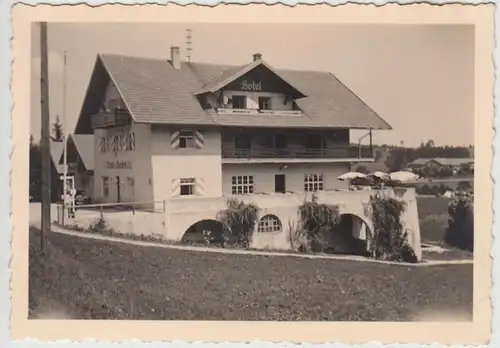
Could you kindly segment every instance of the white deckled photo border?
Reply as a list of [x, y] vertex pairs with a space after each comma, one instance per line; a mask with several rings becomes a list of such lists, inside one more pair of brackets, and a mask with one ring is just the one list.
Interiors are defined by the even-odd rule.
[[[16, 185], [20, 184], [13, 173], [24, 165], [18, 154], [15, 144], [23, 138], [26, 132], [20, 127], [30, 123], [16, 117], [30, 110], [18, 102], [26, 97], [20, 97], [21, 84], [26, 82], [18, 79], [18, 69], [22, 66], [28, 67], [29, 56], [15, 56], [28, 51], [20, 46], [30, 46], [30, 41], [26, 34], [26, 24], [32, 21], [46, 20], [71, 21], [84, 12], [87, 21], [91, 17], [94, 21], [99, 15], [102, 21], [108, 21], [109, 13], [105, 14], [106, 7], [92, 7], [111, 3], [120, 4], [150, 4], [139, 7], [124, 6], [120, 12], [120, 17], [133, 21], [133, 17], [152, 20], [167, 20], [159, 15], [160, 10], [153, 4], [163, 4], [167, 2], [139, 1], [135, 2], [122, 0], [113, 2], [91, 1], [44, 2], [45, 5], [31, 6], [17, 5], [12, 8], [14, 1], [4, 0], [0, 2], [0, 31], [1, 52], [0, 57], [0, 79], [2, 88], [0, 88], [0, 112], [3, 124], [0, 128], [4, 135], [0, 137], [1, 162], [3, 185], [0, 185], [2, 199], [1, 204], [4, 233], [0, 234], [2, 279], [0, 314], [2, 322], [1, 346], [57, 346], [108, 347], [119, 339], [116, 332], [126, 333], [135, 332], [134, 337], [128, 337], [122, 346], [149, 346], [153, 347], [170, 345], [179, 346], [190, 344], [186, 342], [175, 341], [160, 343], [166, 336], [175, 339], [175, 333], [188, 333], [193, 330], [186, 325], [190, 323], [171, 322], [135, 321], [125, 321], [108, 323], [93, 321], [73, 321], [69, 324], [62, 321], [27, 321], [25, 317], [28, 311], [11, 306], [12, 301], [27, 306], [27, 269], [20, 272], [12, 272], [28, 262], [15, 254], [19, 252], [19, 246], [25, 244], [26, 250], [21, 253], [27, 257], [27, 238], [21, 236], [28, 225], [16, 222], [26, 211], [27, 205], [14, 195]], [[209, 322], [190, 324], [213, 334], [192, 336], [196, 345], [207, 346], [211, 344], [199, 341], [217, 341], [216, 329], [223, 325], [227, 340], [238, 341], [242, 343], [228, 343], [222, 340], [218, 345], [252, 344], [256, 346], [279, 346], [283, 347], [303, 341], [304, 329], [314, 340], [316, 345], [336, 347], [344, 347], [348, 344], [329, 343], [328, 330], [336, 330], [336, 334], [345, 340], [345, 332], [361, 326], [367, 330], [366, 335], [372, 337], [381, 337], [377, 341], [393, 346], [397, 346], [404, 341], [404, 331], [414, 338], [414, 342], [428, 343], [424, 336], [438, 337], [438, 330], [452, 330], [443, 342], [452, 345], [464, 339], [469, 330], [483, 330], [480, 337], [484, 337], [484, 321], [482, 326], [474, 326], [475, 323], [461, 324], [421, 323], [411, 329], [407, 325], [417, 325], [412, 323], [397, 324], [385, 323], [371, 323], [369, 328], [363, 323], [294, 323], [290, 325], [285, 323]], [[476, 118], [475, 141], [477, 149], [482, 149], [485, 153], [479, 156], [483, 170], [475, 178], [475, 183], [497, 177], [499, 172], [496, 150], [500, 140], [491, 129], [491, 119], [489, 115], [493, 109], [487, 95], [494, 83], [494, 102], [497, 106], [496, 96], [500, 86], [487, 72], [491, 59], [487, 54], [490, 43], [487, 38], [481, 42], [481, 47], [476, 46], [476, 60], [479, 49], [484, 65], [481, 69], [476, 61], [476, 73], [475, 103], [481, 106], [475, 105]], [[487, 18], [488, 13], [487, 6], [470, 6], [476, 10], [468, 12], [466, 8], [456, 16], [440, 6], [430, 6], [424, 11], [433, 11], [435, 22], [439, 22], [437, 9], [441, 9], [445, 19], [450, 22], [468, 21], [475, 24], [486, 37], [493, 29], [493, 22], [478, 23], [477, 18]], [[491, 308], [482, 308], [488, 316], [487, 320], [492, 316], [490, 345], [496, 343], [497, 334], [494, 330], [499, 321], [495, 313], [498, 290], [495, 275], [499, 269], [494, 257], [491, 269], [491, 279], [493, 286], [490, 293], [488, 286], [476, 295], [477, 278], [475, 279], [474, 302], [479, 301], [483, 304], [489, 302], [488, 295], [491, 294]], [[210, 17], [206, 12], [212, 7], [196, 5], [214, 5], [219, 2], [208, 0], [203, 2], [178, 1], [177, 4], [192, 4], [188, 6], [171, 5], [177, 16], [171, 15], [170, 20], [181, 21], [182, 15], [187, 15], [187, 11], [195, 11], [197, 18], [204, 18], [209, 21], [216, 21], [220, 14]], [[263, 334], [264, 340], [255, 342], [250, 338], [239, 339], [243, 326], [252, 325], [255, 332], [264, 332], [266, 326], [272, 326], [275, 331], [289, 330], [291, 343], [281, 341], [280, 336], [272, 333]], [[490, 277], [484, 270], [490, 268], [489, 257], [484, 250], [474, 252], [474, 278], [479, 277], [488, 281]], [[413, 12], [405, 10], [412, 6], [400, 6], [393, 4], [382, 8], [393, 18], [397, 14], [403, 23], [410, 21], [413, 13], [422, 14], [423, 10], [416, 5]], [[492, 215], [499, 216], [495, 208], [500, 198], [494, 194], [492, 199], [486, 192], [486, 202], [481, 213], [491, 220]], [[261, 13], [250, 7], [235, 6], [234, 11], [238, 11], [246, 17], [244, 21], [253, 22], [261, 20]], [[368, 21], [381, 22], [373, 17], [374, 6], [364, 6], [359, 16], [352, 22], [362, 23]], [[492, 244], [488, 236], [481, 236], [481, 242], [475, 242], [477, 246], [492, 247], [491, 255], [498, 255], [500, 251], [499, 244], [494, 237]], [[76, 340], [88, 340], [84, 342], [54, 341], [58, 330], [63, 332], [67, 331]], [[495, 28], [495, 71], [500, 62], [500, 56], [496, 48], [500, 35], [500, 29]], [[394, 341], [386, 335], [382, 338], [379, 331], [390, 325], [394, 325]], [[106, 332], [99, 336], [104, 341], [98, 342], [88, 335], [101, 327], [106, 327]], [[435, 1], [431, 4], [455, 3], [456, 8], [463, 4], [484, 4], [488, 2], [441, 2]], [[309, 0], [297, 2], [281, 2], [286, 5], [320, 3]], [[349, 1], [358, 3], [382, 5], [388, 3], [380, 1]], [[303, 6], [304, 11], [309, 11], [309, 18], [313, 18], [314, 6]], [[325, 9], [348, 1], [322, 3]], [[42, 341], [32, 340], [20, 340], [26, 337], [22, 332], [29, 332], [32, 338], [37, 337]], [[494, 127], [500, 127], [497, 107], [495, 107]], [[22, 42], [10, 39], [16, 32], [21, 33]], [[301, 7], [281, 6], [280, 11], [297, 9]], [[53, 4], [74, 4], [75, 6], [61, 7], [49, 6]], [[287, 16], [277, 17], [273, 20], [287, 22]], [[93, 10], [102, 9], [102, 14], [94, 15], [89, 13]], [[416, 329], [422, 333], [420, 338], [410, 333]], [[25, 5], [36, 5], [42, 2], [24, 1]], [[272, 1], [250, 2], [256, 5], [265, 3], [272, 4], [273, 0]], [[480, 226], [491, 227], [490, 222], [481, 221]], [[380, 346], [381, 343], [364, 343], [364, 346]], [[482, 124], [477, 121], [478, 112], [484, 112], [481, 116]], [[490, 153], [492, 146], [489, 145], [494, 135], [494, 150]], [[405, 342], [408, 346], [417, 347], [418, 343]], [[485, 98], [488, 102], [478, 103], [478, 98]], [[156, 335], [146, 335], [145, 331], [152, 332], [156, 331]], [[218, 6], [214, 10], [225, 7], [227, 12], [230, 6]], [[67, 11], [65, 16], [61, 16], [61, 9]], [[16, 230], [16, 237], [12, 238], [12, 230]], [[149, 343], [139, 341], [140, 339], [154, 341]], [[493, 223], [493, 230], [497, 229], [497, 223]], [[316, 17], [317, 20], [325, 20], [325, 17]], [[401, 1], [401, 5], [412, 1]], [[475, 258], [481, 253], [479, 262]], [[495, 23], [499, 14], [496, 10]], [[27, 146], [22, 145], [22, 149], [27, 150]], [[496, 181], [492, 186], [496, 191]], [[474, 307], [474, 317], [478, 314]], [[251, 3], [245, 0], [239, 3]], [[138, 13], [132, 14], [134, 8]], [[227, 3], [238, 3], [236, 0]], [[273, 7], [265, 6], [272, 11]], [[345, 6], [357, 6], [353, 4]]]

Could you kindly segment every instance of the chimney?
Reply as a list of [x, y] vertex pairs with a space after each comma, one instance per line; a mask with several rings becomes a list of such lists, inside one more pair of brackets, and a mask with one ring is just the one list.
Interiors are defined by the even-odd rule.
[[171, 63], [174, 69], [179, 70], [180, 68], [180, 48], [177, 46], [171, 46]]
[[258, 53], [254, 53], [256, 54], [253, 54], [253, 61], [256, 61], [262, 59], [262, 54]]

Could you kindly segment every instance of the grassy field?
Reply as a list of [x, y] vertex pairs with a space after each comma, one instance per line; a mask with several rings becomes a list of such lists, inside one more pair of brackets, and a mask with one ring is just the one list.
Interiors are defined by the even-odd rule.
[[378, 264], [364, 262], [239, 255], [140, 247], [123, 243], [113, 243], [58, 234], [49, 234], [47, 252], [44, 256], [38, 252], [39, 243], [37, 230], [30, 232], [29, 301], [31, 318], [113, 319], [214, 320], [320, 320], [395, 321], [418, 320], [422, 312], [456, 311], [470, 320], [472, 308], [472, 265], [451, 265], [414, 268], [405, 266]]
[[420, 223], [421, 238], [422, 242], [442, 242], [448, 225], [448, 207], [449, 199], [440, 197], [424, 196], [417, 196], [418, 211]]

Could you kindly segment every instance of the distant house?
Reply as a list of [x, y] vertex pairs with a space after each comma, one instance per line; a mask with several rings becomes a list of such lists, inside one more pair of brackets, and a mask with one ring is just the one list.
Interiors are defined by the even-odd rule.
[[[75, 189], [79, 191], [83, 191], [85, 195], [90, 197], [93, 195], [94, 181], [94, 136], [91, 134], [71, 134], [68, 136], [67, 149], [68, 174], [74, 176]], [[59, 157], [59, 163], [64, 163], [64, 157], [62, 151]]]
[[408, 168], [413, 171], [417, 169], [424, 169], [424, 168], [436, 170], [443, 168], [449, 168], [456, 172], [461, 169], [465, 169], [474, 170], [474, 158], [419, 158], [416, 159], [408, 165]]

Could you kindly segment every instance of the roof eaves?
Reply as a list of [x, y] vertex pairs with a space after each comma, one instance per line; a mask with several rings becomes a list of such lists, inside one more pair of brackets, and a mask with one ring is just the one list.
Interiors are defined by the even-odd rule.
[[385, 127], [378, 127], [376, 128], [372, 127], [372, 129], [383, 130], [393, 130], [393, 127], [382, 117], [374, 110], [369, 106], [355, 93], [346, 85], [333, 74], [329, 71], [329, 75], [337, 81], [342, 85], [353, 95], [367, 108], [373, 112], [385, 125]]

